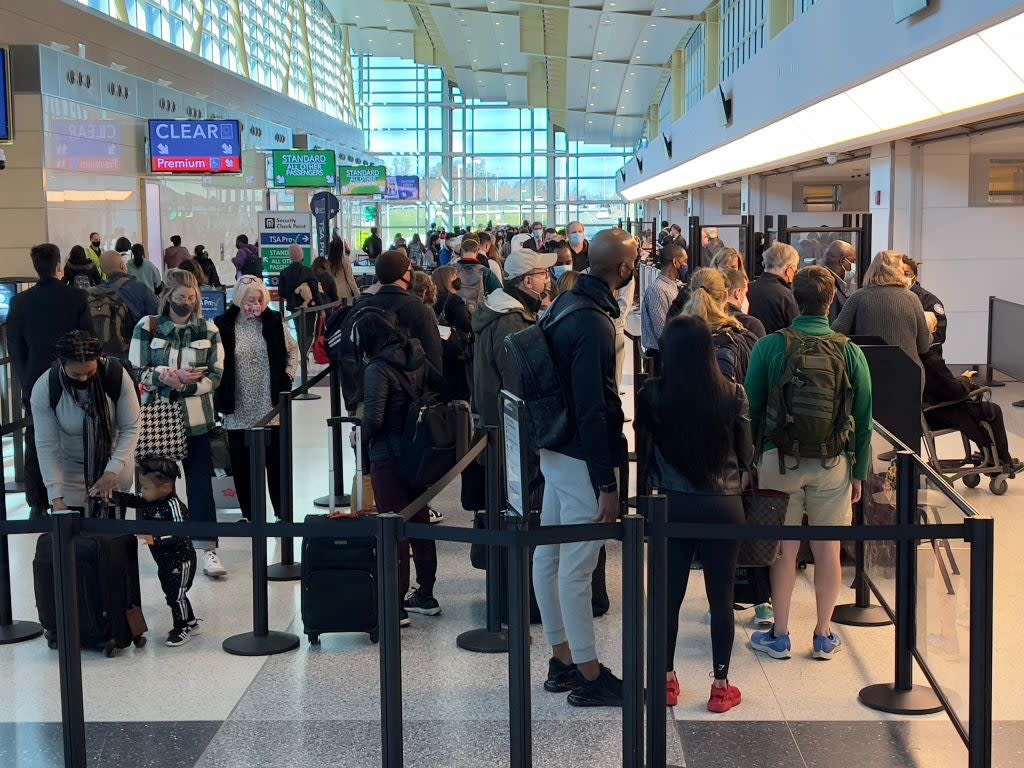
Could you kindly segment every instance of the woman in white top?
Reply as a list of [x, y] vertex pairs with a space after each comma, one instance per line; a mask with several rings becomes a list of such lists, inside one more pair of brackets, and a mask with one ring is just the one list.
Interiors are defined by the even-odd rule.
[[115, 490], [130, 490], [134, 479], [134, 456], [139, 434], [140, 405], [132, 379], [115, 358], [101, 358], [101, 344], [92, 332], [75, 330], [62, 337], [56, 345], [57, 364], [38, 379], [32, 390], [32, 410], [41, 475], [53, 510], [86, 509], [89, 496], [108, 501]]

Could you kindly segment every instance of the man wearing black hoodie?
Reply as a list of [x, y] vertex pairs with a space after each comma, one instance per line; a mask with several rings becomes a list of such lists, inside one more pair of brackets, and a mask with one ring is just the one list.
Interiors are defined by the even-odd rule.
[[[542, 511], [541, 525], [567, 525], [614, 521], [619, 515], [620, 502], [616, 468], [621, 465], [626, 446], [622, 431], [624, 419], [616, 378], [615, 321], [620, 311], [612, 292], [632, 281], [636, 256], [636, 241], [623, 229], [609, 229], [597, 234], [589, 245], [590, 274], [581, 274], [574, 289], [556, 300], [541, 323], [548, 336], [560, 380], [566, 382], [565, 397], [575, 430], [565, 444], [539, 452], [541, 469], [546, 482]], [[534, 557], [533, 582], [547, 640], [553, 649], [545, 689], [551, 692], [571, 691], [567, 701], [574, 706], [622, 706], [622, 682], [598, 661], [591, 603], [591, 579], [598, 562], [602, 541], [539, 546]], [[562, 314], [576, 306], [570, 315]]]

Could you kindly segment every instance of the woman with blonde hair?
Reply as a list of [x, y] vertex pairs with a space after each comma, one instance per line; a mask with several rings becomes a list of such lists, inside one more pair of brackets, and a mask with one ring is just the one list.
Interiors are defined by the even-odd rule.
[[[270, 293], [262, 280], [254, 276], [242, 276], [234, 288], [231, 305], [214, 322], [219, 329], [225, 352], [224, 374], [214, 398], [217, 411], [222, 414], [240, 508], [244, 519], [250, 519], [251, 504], [250, 491], [251, 476], [246, 441], [246, 430], [253, 428], [278, 402], [280, 393], [290, 391], [299, 365], [299, 347], [284, 323], [281, 314], [270, 307]], [[276, 514], [280, 499], [280, 472], [279, 419], [270, 423], [270, 439], [266, 453], [267, 484], [272, 505]]]
[[711, 331], [717, 361], [723, 374], [735, 382], [743, 382], [752, 349], [757, 340], [756, 336], [745, 328], [742, 323], [729, 312], [727, 303], [728, 297], [728, 285], [724, 273], [714, 268], [701, 268], [692, 273], [688, 286], [690, 293], [680, 315], [700, 317], [707, 323]]
[[903, 272], [903, 253], [887, 250], [876, 254], [865, 274], [863, 287], [850, 295], [832, 326], [833, 330], [847, 335], [880, 337], [887, 344], [900, 347], [915, 364], [922, 368], [921, 355], [927, 352], [932, 341], [920, 300], [909, 289], [908, 281]]
[[414, 271], [412, 274], [412, 279], [408, 292], [417, 297], [425, 304], [433, 308], [437, 298], [437, 291], [436, 286], [430, 275], [422, 271]]
[[[224, 351], [219, 330], [216, 325], [203, 319], [199, 286], [193, 273], [180, 269], [169, 269], [164, 278], [166, 289], [162, 299], [159, 314], [142, 318], [135, 328], [128, 356], [143, 390], [143, 405], [155, 397], [179, 404], [187, 438], [187, 454], [182, 463], [184, 471], [191, 520], [216, 523], [216, 510], [212, 486], [212, 457], [210, 435], [217, 421], [212, 392], [221, 384], [224, 367]], [[217, 555], [215, 539], [202, 541], [195, 542], [205, 550], [203, 569], [207, 576], [224, 576], [226, 572]]]
[[737, 250], [729, 247], [725, 247], [716, 252], [712, 259], [710, 267], [723, 271], [730, 269], [734, 269], [746, 274], [746, 268], [741, 255]]

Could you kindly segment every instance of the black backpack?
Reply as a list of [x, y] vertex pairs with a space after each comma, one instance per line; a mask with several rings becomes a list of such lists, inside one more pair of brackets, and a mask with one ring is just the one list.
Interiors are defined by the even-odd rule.
[[347, 410], [354, 411], [363, 398], [363, 379], [364, 361], [357, 357], [352, 331], [359, 318], [371, 313], [383, 314], [395, 325], [395, 313], [371, 304], [364, 300], [357, 300], [353, 305], [341, 307], [332, 314], [327, 322], [324, 334], [327, 341], [328, 354], [332, 364], [336, 365], [341, 379], [342, 390]]
[[568, 302], [559, 297], [537, 324], [506, 337], [504, 341], [506, 360], [502, 379], [504, 387], [524, 401], [530, 430], [534, 445], [541, 449], [554, 448], [565, 444], [572, 436], [574, 425], [565, 394], [566, 387], [561, 379], [549, 335], [550, 329], [576, 311], [587, 310], [598, 312], [611, 323], [611, 319], [589, 300], [579, 298]]
[[400, 387], [410, 399], [410, 407], [406, 416], [399, 452], [399, 474], [406, 487], [411, 491], [418, 494], [439, 480], [458, 461], [457, 450], [460, 429], [465, 431], [464, 446], [470, 444], [472, 420], [469, 403], [461, 400], [440, 403], [435, 396], [426, 392], [417, 396], [404, 372], [390, 365]]
[[[130, 366], [124, 366], [117, 358], [102, 358], [99, 362], [99, 373], [102, 389], [116, 405], [121, 395], [123, 382], [122, 371], [128, 370], [130, 378], [132, 374]], [[63, 393], [63, 388], [60, 381], [59, 370], [59, 364], [55, 364], [49, 370], [49, 402], [51, 409], [56, 409]]]

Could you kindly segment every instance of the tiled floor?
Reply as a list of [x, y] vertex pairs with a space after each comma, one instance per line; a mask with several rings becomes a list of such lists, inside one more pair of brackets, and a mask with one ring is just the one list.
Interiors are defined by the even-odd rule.
[[[380, 765], [378, 654], [365, 635], [324, 635], [322, 645], [267, 659], [228, 656], [219, 648], [224, 637], [246, 629], [251, 621], [249, 547], [245, 540], [224, 540], [221, 552], [231, 575], [218, 582], [200, 576], [191, 595], [205, 623], [204, 633], [182, 648], [170, 649], [158, 642], [169, 621], [150, 558], [141, 554], [145, 611], [152, 629], [150, 645], [109, 660], [88, 651], [83, 657], [90, 766], [176, 768], [369, 766]], [[743, 690], [744, 704], [722, 717], [705, 712], [710, 654], [700, 573], [695, 573], [682, 616], [677, 667], [684, 688], [669, 724], [669, 763], [694, 768], [856, 765], [942, 768], [966, 765], [966, 751], [944, 714], [912, 719], [881, 715], [857, 703], [857, 691], [867, 684], [892, 680], [893, 630], [845, 628], [846, 651], [829, 664], [808, 659], [814, 599], [809, 570], [799, 577], [792, 661], [780, 662], [755, 655], [747, 648], [749, 612], [738, 614], [731, 679]], [[439, 618], [413, 617], [413, 626], [402, 633], [405, 755], [408, 766], [507, 766], [507, 657], [470, 654], [455, 648], [458, 633], [484, 624], [483, 573], [472, 569], [464, 545], [441, 544], [437, 595], [445, 611]], [[1024, 765], [1024, 669], [1014, 661], [1024, 563], [1017, 553], [1024, 528], [1017, 511], [1024, 487], [1018, 480], [1004, 498], [958, 486], [972, 505], [997, 519], [995, 726], [995, 766]], [[56, 656], [41, 640], [0, 648], [0, 767], [48, 768], [61, 765], [60, 708]], [[621, 713], [616, 710], [576, 710], [540, 687], [547, 653], [538, 627], [532, 633], [534, 763], [540, 767], [620, 765]], [[927, 551], [920, 571], [923, 642], [941, 680], [958, 689], [967, 666], [963, 606], [950, 599]], [[326, 493], [326, 436], [321, 424], [328, 408], [327, 400], [296, 403], [296, 517], [311, 510], [311, 500]], [[613, 611], [597, 621], [599, 649], [608, 666], [621, 671], [620, 549], [610, 544], [608, 575]], [[34, 617], [30, 537], [17, 537], [11, 545], [15, 615]], [[300, 632], [296, 583], [270, 584], [271, 627]], [[1007, 404], [1024, 396], [1024, 385], [1013, 385], [996, 393], [1006, 407], [1012, 447], [1024, 455], [1024, 412]], [[469, 525], [453, 485], [437, 500], [450, 525]], [[10, 495], [12, 518], [25, 517], [20, 497]], [[966, 552], [956, 549], [962, 572], [966, 570]], [[954, 591], [965, 590], [961, 575]]]

